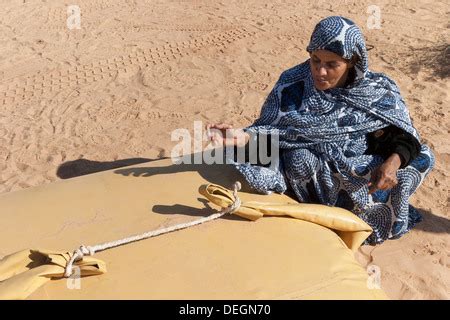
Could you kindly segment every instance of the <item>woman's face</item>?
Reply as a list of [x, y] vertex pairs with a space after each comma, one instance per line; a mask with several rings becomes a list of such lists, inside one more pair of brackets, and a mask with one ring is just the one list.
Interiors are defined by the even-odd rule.
[[343, 87], [347, 79], [348, 71], [353, 65], [351, 62], [332, 52], [325, 50], [317, 50], [310, 53], [310, 65], [315, 87], [319, 90], [325, 90], [337, 87]]

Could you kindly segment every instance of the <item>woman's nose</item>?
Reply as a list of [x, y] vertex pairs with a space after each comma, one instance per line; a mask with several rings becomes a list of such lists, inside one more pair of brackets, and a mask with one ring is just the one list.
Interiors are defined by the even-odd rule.
[[327, 71], [326, 71], [325, 67], [319, 66], [317, 70], [317, 74], [320, 76], [325, 76], [327, 75]]

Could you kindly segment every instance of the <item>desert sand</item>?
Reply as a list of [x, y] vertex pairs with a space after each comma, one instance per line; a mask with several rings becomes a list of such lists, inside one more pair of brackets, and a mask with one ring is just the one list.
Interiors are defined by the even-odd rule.
[[[399, 84], [413, 120], [423, 139], [436, 153], [436, 167], [410, 201], [424, 214], [424, 222], [404, 237], [376, 246], [363, 246], [356, 255], [362, 266], [375, 265], [381, 269], [381, 286], [391, 299], [450, 299], [450, 249], [449, 192], [450, 181], [449, 112], [449, 3], [445, 1], [411, 0], [377, 0], [381, 15], [380, 29], [368, 27], [370, 1], [287, 1], [125, 0], [26, 1], [2, 0], [0, 23], [0, 194], [92, 172], [169, 156], [176, 142], [171, 141], [171, 131], [183, 127], [193, 133], [194, 121], [231, 123], [237, 126], [247, 126], [256, 119], [265, 98], [283, 70], [302, 62], [309, 57], [305, 49], [315, 24], [328, 15], [343, 15], [355, 21], [363, 30], [369, 46], [370, 70], [387, 73]], [[68, 5], [77, 5], [81, 11], [80, 29], [67, 27]]]

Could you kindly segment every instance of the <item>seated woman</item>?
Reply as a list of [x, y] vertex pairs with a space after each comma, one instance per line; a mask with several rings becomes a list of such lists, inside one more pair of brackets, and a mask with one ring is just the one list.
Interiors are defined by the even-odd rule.
[[231, 135], [226, 138], [212, 133], [211, 139], [226, 146], [235, 145], [243, 146], [251, 139], [274, 137], [278, 138], [279, 160], [276, 166], [269, 167], [247, 162], [236, 163], [236, 167], [255, 190], [262, 193], [293, 191], [300, 202], [310, 202], [342, 207], [352, 211], [369, 224], [375, 230], [366, 241], [367, 245], [380, 243], [387, 239], [397, 238], [410, 230], [421, 218], [420, 213], [408, 203], [410, 198], [434, 165], [434, 155], [426, 145], [420, 143], [420, 138], [412, 123], [404, 101], [395, 82], [385, 74], [368, 71], [368, 55], [363, 36], [359, 28], [350, 20], [342, 17], [332, 16], [321, 21], [316, 25], [307, 49], [310, 54], [310, 59], [283, 72], [263, 105], [260, 116], [253, 124], [244, 129], [232, 129], [231, 125], [223, 124], [208, 125], [208, 129], [215, 129]]

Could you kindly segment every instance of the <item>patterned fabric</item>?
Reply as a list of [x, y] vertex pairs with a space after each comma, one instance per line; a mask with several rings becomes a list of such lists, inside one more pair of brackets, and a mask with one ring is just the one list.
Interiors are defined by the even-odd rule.
[[256, 191], [267, 194], [273, 192], [284, 193], [290, 186], [300, 202], [312, 202], [345, 208], [355, 213], [370, 225], [374, 231], [365, 243], [371, 244], [380, 243], [387, 239], [397, 238], [410, 230], [422, 217], [409, 203], [409, 198], [417, 189], [434, 165], [434, 155], [426, 145], [422, 145], [420, 155], [405, 168], [397, 170], [398, 184], [391, 190], [368, 194], [368, 184], [373, 170], [383, 163], [381, 156], [366, 154], [368, 133], [393, 125], [411, 134], [420, 141], [418, 133], [413, 126], [404, 101], [395, 82], [383, 74], [369, 71], [367, 51], [362, 33], [353, 22], [345, 18], [334, 16], [322, 20], [316, 27], [307, 48], [309, 52], [320, 49], [332, 51], [348, 59], [355, 55], [358, 57], [355, 80], [346, 88], [334, 88], [322, 91], [315, 89], [310, 69], [309, 60], [283, 72], [262, 107], [260, 117], [250, 126], [244, 129], [252, 135], [267, 134], [279, 137], [279, 158], [270, 166], [260, 166], [249, 163], [238, 163], [231, 161]]

